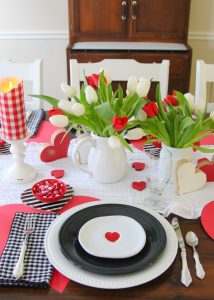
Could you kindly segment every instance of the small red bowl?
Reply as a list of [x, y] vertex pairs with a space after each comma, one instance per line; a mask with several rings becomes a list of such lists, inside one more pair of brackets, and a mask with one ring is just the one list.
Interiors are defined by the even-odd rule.
[[34, 184], [32, 188], [32, 192], [36, 199], [37, 199], [44, 202], [52, 202], [56, 201], [60, 199], [65, 195], [66, 191], [66, 184], [59, 180], [55, 179], [45, 179]]

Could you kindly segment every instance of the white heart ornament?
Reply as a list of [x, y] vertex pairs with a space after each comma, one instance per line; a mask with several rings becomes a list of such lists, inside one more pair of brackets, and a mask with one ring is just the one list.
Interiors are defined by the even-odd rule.
[[180, 195], [183, 194], [192, 192], [201, 189], [206, 183], [207, 178], [205, 173], [197, 169], [196, 168], [194, 164], [186, 160], [182, 160], [178, 162], [176, 170], [176, 177], [177, 181], [176, 188], [176, 193]]

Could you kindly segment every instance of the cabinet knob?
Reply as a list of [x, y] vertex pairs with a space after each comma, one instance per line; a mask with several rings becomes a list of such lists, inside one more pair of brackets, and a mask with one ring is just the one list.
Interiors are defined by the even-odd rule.
[[137, 1], [132, 1], [132, 19], [135, 20], [136, 20], [136, 13], [137, 5]]
[[122, 20], [126, 20], [127, 16], [127, 2], [126, 1], [122, 1], [121, 6], [122, 4], [122, 13], [121, 18]]

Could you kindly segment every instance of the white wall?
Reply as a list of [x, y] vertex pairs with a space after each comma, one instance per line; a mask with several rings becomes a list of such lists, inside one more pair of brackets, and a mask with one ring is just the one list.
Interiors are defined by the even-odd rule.
[[[191, 74], [191, 78], [190, 89], [192, 93], [194, 93], [195, 85], [195, 68], [197, 59], [203, 59], [206, 63], [210, 63], [214, 64], [214, 0], [191, 0], [190, 20], [189, 25], [189, 37], [188, 41], [189, 45], [193, 48], [193, 54]], [[208, 99], [214, 101], [214, 93], [213, 86], [209, 85], [208, 88]]]
[[[59, 87], [60, 83], [67, 80], [66, 65], [66, 48], [68, 44], [68, 5], [67, 0], [0, 0], [0, 58], [7, 58], [19, 62], [30, 62], [37, 58], [43, 58], [44, 86], [44, 93], [50, 95], [57, 97], [63, 97]], [[214, 63], [214, 19], [213, 15], [214, 11], [214, 0], [191, 0], [191, 9], [188, 42], [193, 49], [193, 58], [190, 91], [194, 94], [195, 76], [195, 62], [198, 58], [203, 59], [208, 63]]]
[[66, 48], [68, 44], [68, 15], [67, 0], [0, 0], [0, 58], [2, 59], [7, 58], [14, 61], [21, 62], [29, 62], [33, 61], [37, 58], [43, 58], [43, 93], [57, 97], [62, 96], [59, 86], [61, 82], [67, 82], [66, 63]]

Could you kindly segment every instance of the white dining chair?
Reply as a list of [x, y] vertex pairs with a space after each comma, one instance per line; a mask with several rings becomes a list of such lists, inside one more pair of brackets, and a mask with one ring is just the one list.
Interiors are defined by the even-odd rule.
[[207, 111], [210, 112], [214, 110], [214, 102], [210, 103], [210, 100], [212, 99], [208, 99], [207, 92], [207, 83], [209, 82], [213, 82], [214, 85], [214, 64], [207, 64], [202, 60], [197, 60], [196, 63], [196, 77], [195, 96], [195, 104], [200, 103], [200, 101], [204, 102], [204, 106], [207, 101]]
[[140, 63], [135, 60], [131, 59], [105, 59], [99, 62], [91, 63], [80, 63], [75, 59], [70, 59], [70, 83], [77, 91], [78, 96], [80, 92], [80, 83], [84, 78], [84, 71], [87, 76], [95, 73], [99, 73], [102, 68], [103, 68], [109, 71], [112, 81], [127, 81], [130, 76], [143, 77], [150, 79], [155, 82], [159, 82], [160, 84], [161, 95], [163, 99], [167, 95], [168, 91], [169, 68], [170, 62], [169, 60], [164, 60], [160, 63]]
[[42, 108], [42, 102], [38, 99], [30, 97], [29, 94], [41, 94], [42, 92], [42, 60], [38, 59], [31, 63], [21, 63], [13, 62], [9, 60], [1, 60], [0, 58], [0, 78], [10, 76], [20, 76], [23, 81], [25, 97], [25, 106], [27, 111], [30, 111]]

